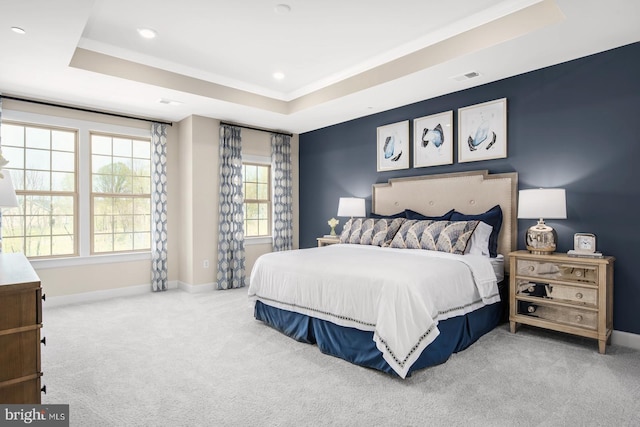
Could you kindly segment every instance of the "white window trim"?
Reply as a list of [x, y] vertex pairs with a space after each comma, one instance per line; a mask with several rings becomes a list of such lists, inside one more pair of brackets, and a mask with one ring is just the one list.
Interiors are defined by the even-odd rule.
[[77, 129], [78, 133], [78, 169], [77, 173], [78, 185], [78, 257], [30, 259], [36, 268], [49, 268], [80, 265], [99, 264], [142, 260], [151, 258], [150, 252], [139, 252], [91, 255], [90, 250], [90, 169], [90, 132], [101, 132], [150, 139], [151, 135], [150, 124], [148, 129], [144, 129], [91, 121], [12, 110], [2, 109], [2, 120], [12, 121], [49, 127], [50, 126]]
[[[258, 164], [271, 166], [271, 158], [267, 156], [263, 156], [248, 154], [242, 154], [242, 162]], [[256, 245], [273, 244], [273, 238], [270, 234], [269, 236], [251, 237], [245, 237], [244, 241], [245, 245], [251, 246], [252, 245]], [[271, 220], [273, 220], [273, 209], [271, 215]], [[273, 179], [271, 179], [271, 187], [273, 183]], [[271, 189], [271, 194], [273, 194], [273, 188]]]

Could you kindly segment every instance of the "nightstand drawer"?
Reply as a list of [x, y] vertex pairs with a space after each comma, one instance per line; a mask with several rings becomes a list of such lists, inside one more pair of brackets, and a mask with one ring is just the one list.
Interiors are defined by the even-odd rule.
[[538, 318], [557, 323], [593, 330], [597, 330], [597, 311], [575, 308], [571, 308], [532, 303], [524, 301], [518, 301], [518, 314]]
[[545, 280], [555, 280], [580, 283], [598, 284], [598, 267], [594, 265], [566, 262], [552, 262], [518, 259], [516, 268], [517, 274], [521, 276], [536, 277]]
[[597, 307], [597, 303], [598, 293], [596, 288], [579, 287], [575, 286], [555, 284], [538, 283], [525, 280], [518, 280], [517, 289], [518, 296], [526, 296], [542, 298], [561, 302], [565, 302], [578, 304], [593, 307]]

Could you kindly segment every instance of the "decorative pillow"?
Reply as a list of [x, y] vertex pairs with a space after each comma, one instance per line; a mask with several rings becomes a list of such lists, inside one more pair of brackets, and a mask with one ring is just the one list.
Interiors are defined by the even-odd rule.
[[444, 221], [422, 220], [407, 220], [400, 228], [393, 239], [390, 246], [394, 248], [421, 249], [431, 250], [451, 253], [456, 254], [464, 254], [467, 245], [479, 221]]
[[488, 257], [490, 256], [489, 247], [489, 241], [490, 237], [493, 227], [492, 227], [484, 222], [480, 221], [477, 226], [471, 237], [470, 241], [464, 253], [467, 254], [480, 255]]
[[456, 211], [452, 214], [451, 219], [453, 221], [460, 221], [477, 220], [482, 221], [493, 227], [489, 240], [489, 252], [491, 257], [497, 257], [498, 237], [502, 223], [502, 212], [500, 206], [497, 205], [482, 214], [467, 215]]
[[362, 244], [378, 246], [382, 246], [391, 241], [402, 224], [405, 220], [404, 218], [390, 219], [358, 218], [360, 219], [348, 220], [344, 226], [340, 238], [340, 243]]
[[384, 215], [373, 213], [369, 214], [371, 218], [380, 219], [389, 219], [402, 218], [406, 218], [405, 214], [405, 210], [401, 212], [389, 215]]
[[426, 216], [422, 214], [409, 209], [407, 209], [403, 212], [406, 218], [412, 220], [424, 220], [447, 221], [451, 219], [451, 215], [455, 212], [453, 208], [448, 212], [440, 216], [436, 216], [434, 217], [430, 216]]

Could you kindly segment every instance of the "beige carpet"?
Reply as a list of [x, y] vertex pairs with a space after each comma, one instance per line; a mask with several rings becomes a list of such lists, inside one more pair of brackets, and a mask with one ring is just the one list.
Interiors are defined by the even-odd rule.
[[299, 343], [253, 319], [245, 289], [189, 294], [178, 290], [80, 305], [44, 309], [44, 332], [48, 344], [43, 349], [42, 363], [47, 393], [42, 403], [70, 403], [71, 426], [617, 426], [640, 426], [640, 352], [611, 345], [606, 355], [599, 355], [595, 341], [523, 327], [515, 335], [503, 324], [445, 364], [420, 371], [405, 381], [322, 354], [315, 346]]

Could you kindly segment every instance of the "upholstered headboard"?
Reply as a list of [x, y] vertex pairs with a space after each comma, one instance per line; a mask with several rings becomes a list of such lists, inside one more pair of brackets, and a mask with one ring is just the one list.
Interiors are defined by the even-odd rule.
[[503, 221], [498, 241], [498, 253], [505, 255], [517, 248], [517, 220], [516, 213], [517, 173], [490, 174], [486, 169], [478, 171], [442, 174], [390, 179], [387, 183], [374, 184], [372, 195], [372, 212], [384, 215], [394, 214], [409, 208], [425, 215], [434, 216], [442, 215], [453, 208], [464, 214], [477, 214], [485, 212], [496, 205], [500, 205], [503, 215]]

